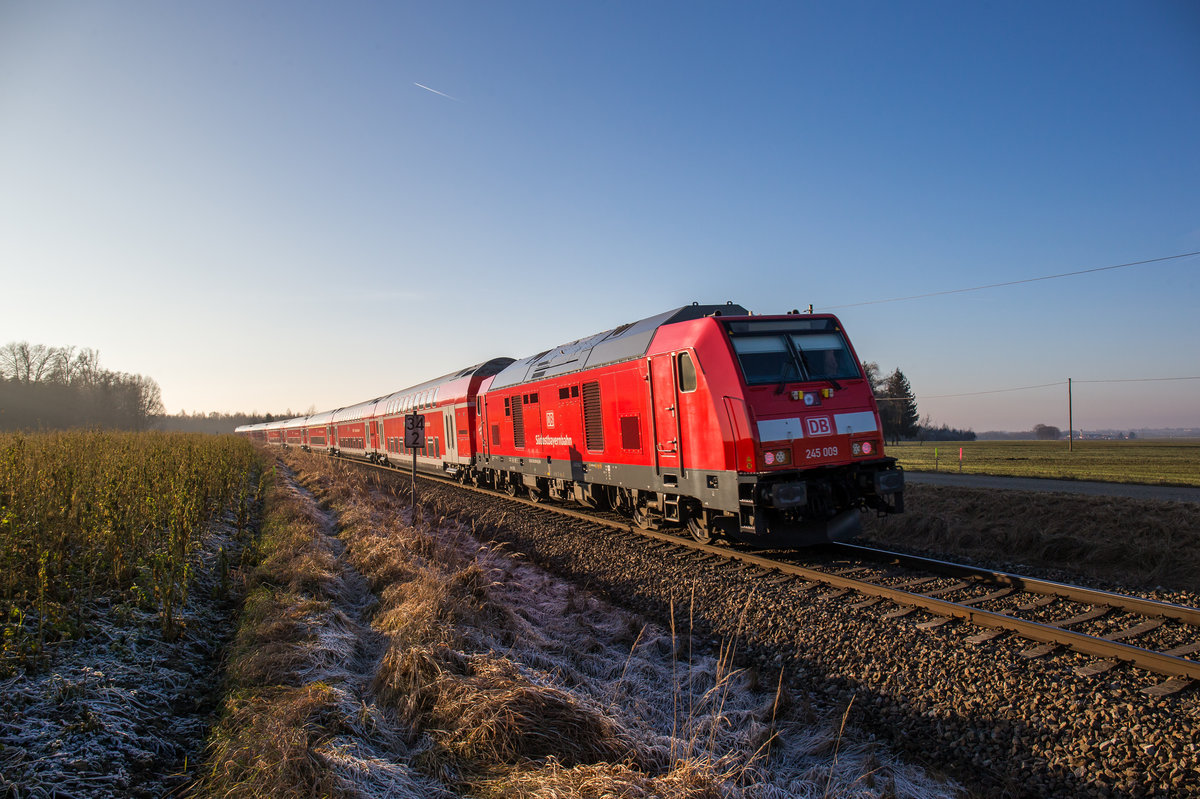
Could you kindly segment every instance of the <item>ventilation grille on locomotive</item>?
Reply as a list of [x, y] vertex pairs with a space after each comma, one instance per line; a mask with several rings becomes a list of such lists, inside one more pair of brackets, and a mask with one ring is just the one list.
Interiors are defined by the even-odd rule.
[[514, 446], [518, 448], [525, 448], [525, 437], [523, 411], [523, 402], [521, 396], [513, 396], [511, 403], [513, 427]]
[[602, 451], [604, 447], [604, 437], [602, 421], [602, 411], [600, 397], [600, 388], [598, 382], [584, 383], [582, 387], [584, 412], [586, 448], [591, 451]]

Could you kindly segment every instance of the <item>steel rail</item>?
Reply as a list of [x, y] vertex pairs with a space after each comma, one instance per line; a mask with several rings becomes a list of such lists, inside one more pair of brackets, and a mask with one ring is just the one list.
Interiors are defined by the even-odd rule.
[[[766, 571], [789, 575], [889, 600], [898, 605], [921, 608], [943, 617], [963, 619], [980, 627], [1011, 632], [1030, 641], [1059, 646], [1103, 659], [1115, 659], [1166, 676], [1200, 681], [1200, 662], [1086, 634], [1039, 622], [1035, 622], [848, 577], [792, 564], [720, 546], [704, 544], [658, 531], [640, 529], [628, 522], [621, 523], [553, 505], [464, 484], [444, 476], [418, 472], [417, 476], [445, 483], [487, 496], [496, 497], [561, 515], [586, 521], [681, 547], [758, 567]], [[404, 475], [405, 470], [355, 459], [345, 460]], [[969, 574], [979, 574], [971, 567], [945, 563], [965, 570]], [[1019, 580], [1032, 579], [1014, 575], [1006, 575]], [[1153, 603], [1171, 608], [1179, 608], [1165, 603]], [[1099, 597], [1107, 592], [1092, 592]], [[1126, 600], [1137, 599], [1111, 595]], [[1082, 593], [1090, 590], [1079, 588]]]
[[[1105, 659], [1110, 658], [1127, 662], [1154, 672], [1168, 676], [1200, 680], [1200, 662], [1045, 624], [888, 587], [865, 581], [707, 545], [683, 541], [689, 547], [779, 572], [792, 574], [840, 588], [847, 588], [862, 594], [888, 599], [899, 605], [919, 607], [941, 616], [963, 619], [981, 627], [1011, 631], [1028, 640], [1067, 647], [1071, 650]], [[655, 532], [639, 531], [667, 541], [667, 536]]]
[[1075, 602], [1113, 607], [1153, 618], [1171, 618], [1200, 628], [1200, 609], [1061, 583], [1005, 572], [851, 544], [837, 543], [837, 548], [849, 551], [857, 556], [893, 561], [902, 565], [910, 565], [942, 573], [948, 576], [976, 577], [989, 582], [1010, 586], [1033, 593], [1055, 596]]

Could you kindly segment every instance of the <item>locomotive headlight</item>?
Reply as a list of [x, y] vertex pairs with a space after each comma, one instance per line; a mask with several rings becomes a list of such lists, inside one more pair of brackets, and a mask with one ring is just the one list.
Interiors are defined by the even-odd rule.
[[819, 399], [818, 395], [811, 393], [806, 392], [803, 396], [805, 405], [810, 407], [819, 404]]

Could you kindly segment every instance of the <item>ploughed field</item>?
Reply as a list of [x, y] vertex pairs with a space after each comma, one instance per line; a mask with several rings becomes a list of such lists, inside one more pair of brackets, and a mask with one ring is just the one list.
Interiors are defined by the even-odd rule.
[[1200, 486], [1200, 440], [1163, 439], [1139, 441], [1075, 441], [1071, 452], [1066, 441], [907, 442], [886, 446], [886, 452], [908, 470], [960, 472], [959, 450], [962, 450], [961, 473], [1085, 480], [1130, 483]]

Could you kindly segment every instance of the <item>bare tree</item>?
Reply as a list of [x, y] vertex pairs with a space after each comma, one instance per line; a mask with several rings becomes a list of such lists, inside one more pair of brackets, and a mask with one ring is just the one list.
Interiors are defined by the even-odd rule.
[[59, 359], [59, 352], [53, 348], [42, 345], [31, 345], [27, 342], [11, 342], [0, 349], [0, 375], [24, 384], [38, 383], [52, 374]]

